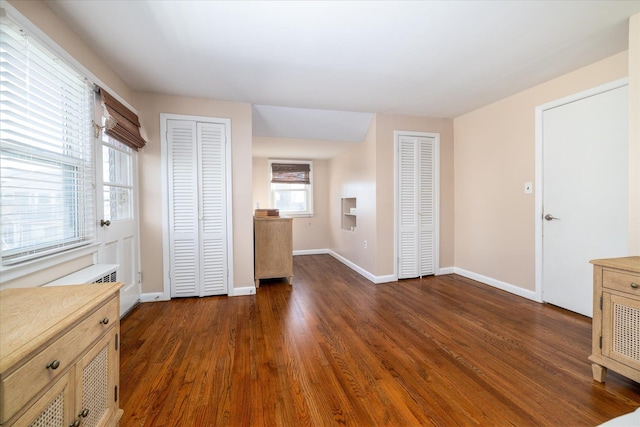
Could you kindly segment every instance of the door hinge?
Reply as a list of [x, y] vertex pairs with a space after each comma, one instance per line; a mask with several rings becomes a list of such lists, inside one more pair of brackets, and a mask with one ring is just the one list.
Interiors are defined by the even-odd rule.
[[602, 349], [602, 336], [600, 336], [599, 339], [599, 348]]
[[114, 401], [117, 402], [118, 400], [118, 387], [116, 384], [114, 391]]
[[138, 283], [141, 284], [142, 278], [142, 274], [140, 270], [138, 273]]
[[603, 296], [600, 296], [600, 310], [603, 310]]
[[119, 334], [116, 334], [115, 337], [115, 350], [118, 350], [119, 340]]

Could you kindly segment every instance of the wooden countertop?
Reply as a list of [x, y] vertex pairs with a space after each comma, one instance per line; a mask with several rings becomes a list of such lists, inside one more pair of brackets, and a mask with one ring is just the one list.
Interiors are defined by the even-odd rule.
[[99, 303], [118, 291], [124, 283], [111, 283], [8, 289], [0, 292], [0, 372], [2, 376], [17, 363], [21, 360], [39, 351], [53, 341], [95, 309]]
[[600, 266], [605, 267], [619, 269], [636, 273], [640, 273], [640, 256], [633, 256], [629, 257], [613, 258], [603, 259], [599, 259], [591, 260], [590, 263]]

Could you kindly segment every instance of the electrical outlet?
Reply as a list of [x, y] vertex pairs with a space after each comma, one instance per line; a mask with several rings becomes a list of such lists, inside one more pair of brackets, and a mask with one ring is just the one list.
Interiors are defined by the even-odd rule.
[[365, 241], [367, 240], [363, 241], [363, 248], [366, 249], [367, 249], [368, 245], [367, 246], [367, 241]]

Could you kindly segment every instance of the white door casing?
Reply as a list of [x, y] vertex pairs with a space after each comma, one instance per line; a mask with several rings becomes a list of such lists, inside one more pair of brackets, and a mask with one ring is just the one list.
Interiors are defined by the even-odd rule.
[[396, 276], [400, 279], [437, 274], [438, 258], [438, 217], [439, 207], [438, 192], [439, 134], [395, 131], [396, 156], [395, 167], [396, 186], [395, 190], [396, 218]]
[[539, 107], [538, 115], [540, 137], [539, 158], [541, 165], [537, 172], [538, 187], [536, 201], [536, 292], [541, 300], [590, 317], [593, 309], [592, 292], [592, 266], [588, 263], [591, 259], [623, 256], [627, 254], [628, 178], [627, 155], [628, 139], [627, 86], [621, 81]]
[[230, 156], [230, 124], [228, 119], [221, 119], [161, 114], [162, 138], [162, 160], [165, 171], [163, 175], [163, 221], [166, 225], [163, 232], [164, 254], [164, 297], [199, 296], [229, 294], [232, 287], [231, 231]]

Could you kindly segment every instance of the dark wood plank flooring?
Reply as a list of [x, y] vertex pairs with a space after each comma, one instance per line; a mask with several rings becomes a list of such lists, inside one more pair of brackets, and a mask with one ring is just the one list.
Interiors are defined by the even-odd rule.
[[451, 275], [374, 285], [328, 255], [295, 256], [293, 288], [281, 280], [263, 283], [255, 296], [192, 298], [138, 305], [121, 323], [121, 407], [125, 410], [120, 426], [405, 426], [494, 426], [593, 426], [640, 407], [640, 385], [610, 371], [604, 385], [592, 380], [590, 362], [591, 320], [552, 306], [538, 304], [456, 275]]

